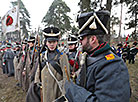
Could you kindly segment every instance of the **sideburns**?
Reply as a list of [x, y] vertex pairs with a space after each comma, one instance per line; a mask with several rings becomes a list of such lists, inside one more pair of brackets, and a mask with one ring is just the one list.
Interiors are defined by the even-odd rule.
[[83, 46], [83, 52], [89, 52], [92, 48], [90, 44], [89, 43], [90, 36], [87, 37], [87, 41], [86, 45]]

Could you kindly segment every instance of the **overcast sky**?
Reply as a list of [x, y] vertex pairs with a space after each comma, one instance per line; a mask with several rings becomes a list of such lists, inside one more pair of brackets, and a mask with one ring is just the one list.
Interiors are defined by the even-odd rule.
[[[22, 0], [22, 1], [29, 12], [30, 14], [31, 19], [30, 17], [30, 19], [32, 27], [30, 27], [34, 30], [36, 27], [37, 29], [39, 25], [40, 26], [43, 28], [43, 25], [41, 23], [42, 18], [44, 17], [49, 8], [53, 1], [54, 0]], [[69, 15], [74, 21], [75, 23], [75, 16], [72, 14], [77, 14], [77, 13], [79, 10], [78, 2], [81, 0], [62, 0], [65, 1], [67, 5], [71, 8], [71, 13]], [[3, 17], [6, 13], [7, 11], [11, 9], [12, 5], [10, 2], [12, 1], [16, 1], [14, 0], [1, 0], [0, 5], [0, 16]], [[126, 10], [123, 10], [123, 16], [122, 20], [123, 18], [122, 25], [123, 23], [122, 27], [122, 31], [121, 34], [124, 35], [131, 34], [131, 30], [127, 31], [123, 31], [125, 30], [123, 29], [125, 21], [124, 21], [126, 14], [125, 16], [126, 11], [125, 13]], [[117, 8], [111, 11], [116, 11], [119, 18], [120, 16], [120, 7]], [[119, 29], [120, 28], [116, 28], [116, 32], [118, 33]]]
[[[44, 17], [53, 1], [54, 0], [22, 0], [22, 1], [30, 14], [31, 19], [30, 17], [30, 19], [32, 27], [30, 28], [34, 29], [39, 27], [38, 26], [44, 27], [43, 26], [41, 23], [43, 17]], [[71, 8], [71, 13], [69, 15], [71, 18], [75, 20], [75, 17], [72, 15], [75, 14], [78, 12], [79, 8], [77, 5], [78, 5], [79, 0], [62, 0], [65, 1], [67, 5]], [[12, 8], [12, 4], [9, 2], [14, 1], [16, 0], [1, 0], [0, 5], [0, 16], [3, 17], [6, 13], [6, 12]]]

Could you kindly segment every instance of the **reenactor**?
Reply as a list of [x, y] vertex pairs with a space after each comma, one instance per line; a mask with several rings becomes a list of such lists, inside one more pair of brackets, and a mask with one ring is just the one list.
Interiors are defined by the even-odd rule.
[[128, 54], [128, 48], [127, 43], [125, 43], [122, 49], [122, 58], [124, 61], [125, 62], [126, 62]]
[[14, 76], [14, 66], [13, 61], [14, 57], [14, 53], [11, 48], [12, 48], [12, 44], [11, 43], [7, 43], [6, 47], [7, 47], [3, 57], [5, 61], [6, 67], [7, 70], [8, 68], [8, 77]]
[[79, 53], [80, 53], [78, 49], [77, 51], [77, 44], [78, 40], [76, 36], [75, 35], [71, 35], [71, 33], [68, 38], [67, 45], [68, 43], [69, 52], [67, 53], [70, 65], [70, 67], [71, 77], [74, 78], [76, 77], [75, 73], [79, 68]]
[[137, 46], [137, 42], [136, 41], [132, 44], [134, 45], [130, 48], [129, 55], [129, 65], [131, 62], [131, 60], [133, 65], [135, 62], [135, 57], [138, 52], [138, 48], [135, 46]]
[[3, 70], [3, 74], [7, 74], [6, 68], [5, 67], [5, 63], [3, 62], [5, 62], [3, 57], [5, 52], [5, 45], [4, 45], [2, 46], [1, 47], [0, 52], [0, 56], [1, 64], [0, 62], [1, 66], [2, 70]]
[[64, 52], [64, 47], [65, 49], [64, 42], [62, 42], [60, 47], [58, 48], [60, 52]]
[[117, 48], [116, 53], [119, 57], [122, 57], [122, 47], [123, 47], [122, 43], [118, 43], [120, 44], [117, 44]]
[[129, 60], [130, 50], [130, 45], [128, 43], [127, 48], [127, 60]]
[[38, 54], [39, 56], [38, 52], [38, 48], [40, 51], [40, 45], [39, 36], [37, 35], [35, 39], [35, 44], [34, 42], [32, 53], [30, 53], [31, 58], [31, 62], [29, 68], [30, 68], [29, 77], [30, 82], [34, 81], [35, 75], [36, 70], [37, 70], [39, 60], [38, 62]]
[[30, 74], [31, 70], [33, 65], [32, 66], [33, 62], [33, 58], [35, 54], [34, 55], [35, 48], [34, 44], [35, 46], [35, 37], [34, 36], [30, 36], [28, 40], [28, 47], [26, 47], [26, 51], [25, 58], [26, 56], [25, 61], [25, 66], [24, 67], [22, 75], [23, 73], [23, 88], [27, 93], [30, 84], [31, 82], [29, 74]]
[[2, 58], [3, 50], [2, 46], [0, 46], [0, 68], [2, 68]]
[[[59, 51], [57, 47], [60, 33], [58, 28], [54, 27], [48, 27], [43, 30], [45, 38], [45, 42], [43, 48], [47, 49], [44, 51], [46, 52], [40, 54], [39, 62], [40, 62], [37, 69], [34, 82], [31, 84], [27, 94], [26, 102], [41, 102], [43, 99], [43, 102], [51, 102], [55, 100], [66, 100], [63, 98], [58, 98], [63, 94], [61, 93], [65, 92], [62, 85], [64, 81], [62, 80], [65, 78], [67, 78], [68, 77], [65, 77], [64, 68], [63, 66], [68, 65], [65, 67], [67, 70], [66, 72], [69, 73], [69, 64], [67, 63], [68, 64], [64, 63], [69, 61], [65, 59], [67, 59], [67, 56]], [[64, 60], [63, 58], [64, 55]], [[69, 75], [68, 73], [67, 75]]]
[[67, 99], [71, 102], [122, 102], [129, 102], [130, 96], [130, 88], [128, 70], [125, 64], [122, 59], [112, 52], [112, 49], [107, 42], [105, 42], [103, 38], [105, 34], [109, 34], [107, 29], [110, 16], [110, 13], [106, 10], [99, 10], [101, 11], [83, 13], [78, 16], [79, 30], [78, 34], [80, 35], [83, 52], [83, 61], [81, 64], [81, 70], [79, 76], [78, 78], [77, 76], [77, 84], [75, 84], [71, 81], [66, 81], [65, 86], [66, 94], [65, 94]]
[[19, 63], [19, 59], [20, 57], [19, 56], [21, 48], [21, 46], [17, 41], [16, 44], [14, 48], [14, 53], [15, 55], [13, 63], [14, 61], [14, 72], [15, 74], [14, 75], [16, 80], [18, 81], [19, 80], [18, 77], [19, 79], [19, 74], [20, 70], [19, 72], [20, 69], [17, 69], [17, 67]]
[[17, 87], [18, 86], [23, 87], [24, 86], [23, 82], [24, 76], [23, 72], [25, 65], [26, 59], [25, 56], [26, 58], [27, 45], [28, 47], [27, 43], [27, 39], [24, 39], [24, 41], [22, 41], [22, 47], [20, 52], [19, 53], [19, 65], [18, 63], [17, 68], [19, 72], [18, 74], [19, 74], [17, 79], [18, 79]]

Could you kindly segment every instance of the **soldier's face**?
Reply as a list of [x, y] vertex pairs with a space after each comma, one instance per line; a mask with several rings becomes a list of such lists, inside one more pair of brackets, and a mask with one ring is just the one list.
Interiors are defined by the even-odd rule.
[[25, 44], [23, 44], [22, 47], [23, 51], [25, 48]]
[[81, 40], [81, 41], [83, 52], [89, 52], [92, 48], [89, 43], [89, 40], [87, 36], [84, 36]]
[[54, 51], [55, 50], [58, 43], [57, 41], [47, 41], [46, 44], [50, 51]]
[[34, 46], [34, 43], [30, 42], [28, 43], [30, 48]]
[[69, 50], [72, 50], [76, 47], [75, 44], [69, 44]]
[[80, 41], [82, 45], [82, 47], [86, 45], [87, 41], [87, 36], [86, 36], [82, 37], [82, 39]]

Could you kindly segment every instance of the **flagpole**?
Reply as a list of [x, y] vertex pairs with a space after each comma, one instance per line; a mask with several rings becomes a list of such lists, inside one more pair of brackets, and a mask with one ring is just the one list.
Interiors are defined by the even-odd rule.
[[19, 35], [19, 41], [21, 42], [22, 41], [21, 36], [21, 35], [20, 22], [19, 14], [20, 10], [20, 5], [19, 0], [16, 2], [18, 3], [17, 8], [18, 9], [17, 16], [17, 24], [20, 24], [18, 25], [19, 27], [18, 33]]

